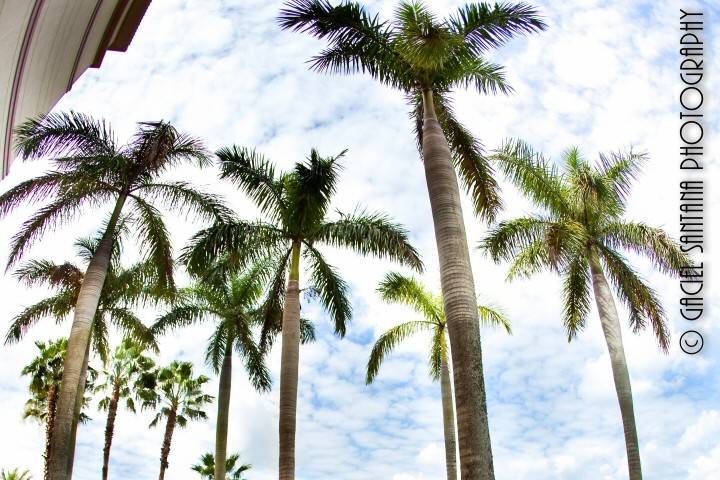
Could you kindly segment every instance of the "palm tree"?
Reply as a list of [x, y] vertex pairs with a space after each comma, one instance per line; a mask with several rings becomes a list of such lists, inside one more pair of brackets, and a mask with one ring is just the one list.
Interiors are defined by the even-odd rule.
[[344, 154], [325, 158], [313, 149], [306, 162], [296, 163], [292, 171], [277, 176], [273, 165], [260, 154], [244, 148], [232, 147], [218, 151], [222, 177], [232, 180], [244, 190], [267, 217], [268, 221], [249, 222], [238, 220], [217, 223], [195, 235], [181, 256], [191, 271], [202, 271], [217, 258], [244, 259], [269, 255], [276, 259], [262, 313], [265, 334], [263, 343], [267, 342], [267, 332], [282, 329], [282, 345], [280, 381], [279, 447], [279, 470], [281, 480], [293, 480], [295, 470], [295, 443], [299, 350], [301, 339], [300, 304], [300, 288], [301, 256], [307, 263], [311, 284], [309, 290], [321, 303], [334, 321], [336, 334], [343, 337], [352, 312], [347, 294], [348, 286], [334, 267], [327, 262], [318, 246], [325, 245], [350, 249], [361, 254], [387, 258], [421, 269], [422, 264], [416, 251], [408, 242], [406, 232], [384, 215], [358, 210], [332, 221], [326, 218], [336, 186], [340, 166], [338, 160]]
[[[406, 322], [393, 327], [379, 337], [372, 349], [367, 366], [366, 384], [370, 384], [374, 381], [385, 358], [395, 347], [408, 337], [420, 332], [432, 332], [429, 358], [430, 374], [432, 379], [441, 383], [441, 391], [447, 476], [448, 480], [457, 480], [455, 416], [453, 401], [453, 390], [448, 361], [447, 322], [442, 297], [431, 293], [416, 279], [396, 273], [388, 273], [377, 289], [384, 300], [408, 305], [421, 315], [424, 319]], [[489, 306], [478, 306], [479, 317], [482, 322], [492, 325], [501, 325], [511, 334], [511, 328], [508, 320], [502, 312]]]
[[0, 471], [0, 480], [31, 480], [32, 478], [31, 474], [30, 474], [29, 470], [21, 470], [17, 468], [12, 470], [4, 470]]
[[159, 318], [153, 327], [156, 334], [160, 334], [171, 328], [180, 327], [193, 323], [210, 319], [216, 320], [215, 329], [209, 340], [206, 355], [207, 362], [219, 376], [218, 407], [217, 416], [215, 454], [210, 456], [215, 467], [214, 478], [225, 479], [229, 414], [232, 374], [232, 358], [234, 349], [243, 357], [246, 370], [253, 385], [258, 391], [268, 391], [271, 385], [270, 375], [264, 363], [263, 354], [259, 349], [253, 337], [252, 326], [259, 323], [258, 316], [261, 311], [257, 304], [261, 298], [268, 271], [267, 264], [260, 263], [243, 274], [232, 273], [224, 275], [215, 275], [211, 280], [207, 277], [193, 286], [180, 292], [180, 299], [173, 305], [171, 310]]
[[150, 395], [146, 395], [142, 406], [155, 409], [161, 408], [149, 426], [154, 428], [162, 418], [166, 418], [166, 424], [164, 438], [161, 450], [159, 480], [164, 480], [165, 472], [169, 465], [168, 460], [173, 434], [176, 427], [184, 428], [190, 420], [207, 420], [207, 414], [201, 409], [213, 401], [213, 397], [204, 393], [202, 388], [210, 379], [203, 375], [193, 377], [193, 363], [187, 362], [174, 361], [169, 365], [158, 370], [154, 376], [156, 382], [155, 391]]
[[630, 379], [623, 346], [620, 324], [608, 277], [617, 295], [629, 310], [629, 324], [636, 333], [650, 323], [662, 350], [668, 351], [669, 335], [663, 310], [657, 295], [633, 269], [623, 254], [622, 250], [650, 258], [655, 267], [664, 273], [677, 276], [692, 263], [680, 248], [662, 229], [623, 219], [630, 186], [646, 159], [645, 153], [601, 154], [595, 166], [583, 158], [577, 148], [570, 148], [563, 154], [563, 170], [559, 169], [523, 142], [510, 141], [495, 154], [500, 167], [518, 187], [542, 212], [531, 216], [500, 222], [481, 243], [495, 261], [512, 260], [509, 277], [526, 276], [548, 269], [563, 275], [564, 324], [570, 341], [584, 328], [591, 304], [590, 292], [592, 288], [608, 350], [623, 423], [630, 480], [641, 480], [642, 474]]
[[192, 212], [212, 220], [222, 217], [227, 213], [217, 197], [195, 190], [187, 182], [158, 182], [159, 175], [186, 161], [193, 161], [202, 167], [210, 162], [200, 141], [180, 133], [166, 121], [141, 123], [131, 141], [122, 146], [117, 144], [113, 131], [107, 123], [79, 113], [50, 113], [27, 121], [16, 129], [18, 153], [27, 160], [50, 156], [53, 169], [38, 177], [22, 182], [0, 196], [0, 218], [22, 203], [43, 200], [47, 203], [25, 222], [13, 238], [8, 266], [15, 264], [32, 244], [51, 229], [65, 224], [83, 211], [96, 211], [101, 205], [112, 204], [112, 212], [105, 226], [103, 234], [85, 273], [74, 311], [74, 318], [66, 356], [62, 392], [58, 400], [56, 429], [53, 434], [50, 469], [53, 480], [69, 480], [71, 476], [78, 414], [84, 387], [84, 367], [91, 329], [111, 259], [116, 228], [124, 210], [130, 209], [129, 217], [134, 233], [141, 239], [145, 256], [156, 264], [167, 287], [173, 287], [173, 259], [170, 239], [160, 211], [154, 203], [159, 202], [177, 211]]
[[202, 479], [211, 480], [218, 478], [225, 480], [245, 480], [243, 473], [253, 468], [250, 464], [239, 464], [239, 454], [233, 454], [227, 457], [224, 470], [226, 473], [224, 477], [216, 477], [217, 470], [215, 464], [215, 459], [212, 453], [209, 452], [202, 455], [199, 463], [192, 466], [192, 470], [199, 473]]
[[136, 411], [134, 398], [142, 395], [142, 390], [146, 387], [145, 383], [148, 375], [155, 365], [154, 361], [146, 355], [144, 346], [131, 338], [125, 337], [115, 351], [103, 372], [104, 382], [98, 390], [111, 392], [99, 401], [99, 409], [108, 411], [106, 423], [103, 456], [102, 479], [107, 480], [108, 474], [110, 453], [119, 403], [123, 398], [127, 409], [134, 413]]
[[[63, 370], [63, 359], [67, 349], [67, 339], [63, 338], [49, 342], [36, 341], [35, 344], [39, 351], [37, 357], [22, 369], [21, 374], [31, 377], [29, 389], [32, 397], [26, 402], [22, 418], [30, 418], [45, 424], [46, 436], [46, 442], [44, 456], [44, 479], [49, 480], [48, 462], [50, 455], [50, 442], [56, 419], [56, 410]], [[95, 371], [89, 367], [89, 387], [87, 391], [93, 391], [92, 383], [95, 378]], [[90, 418], [81, 411], [80, 422], [84, 423]], [[89, 404], [90, 398], [86, 394], [83, 405]]]
[[376, 15], [370, 15], [361, 4], [347, 0], [334, 7], [326, 0], [290, 0], [279, 15], [281, 28], [306, 32], [329, 43], [329, 47], [311, 59], [311, 67], [317, 71], [343, 74], [366, 73], [383, 84], [402, 91], [409, 102], [422, 158], [433, 218], [439, 261], [442, 291], [447, 314], [455, 383], [462, 478], [469, 480], [492, 480], [494, 476], [486, 403], [476, 297], [457, 179], [458, 174], [473, 201], [475, 213], [492, 221], [501, 203], [493, 171], [486, 161], [480, 144], [454, 114], [450, 96], [455, 88], [472, 87], [482, 94], [512, 91], [505, 81], [502, 67], [487, 61], [483, 56], [490, 48], [499, 47], [515, 36], [543, 30], [545, 26], [534, 8], [523, 3], [501, 3], [491, 6], [486, 3], [473, 3], [460, 7], [454, 15], [441, 20], [419, 1], [400, 2], [392, 21], [383, 21]]

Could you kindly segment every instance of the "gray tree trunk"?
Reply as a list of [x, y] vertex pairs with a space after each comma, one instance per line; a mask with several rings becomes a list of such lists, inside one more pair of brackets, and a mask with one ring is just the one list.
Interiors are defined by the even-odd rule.
[[300, 245], [298, 241], [293, 244], [291, 267], [286, 289], [283, 316], [280, 385], [279, 438], [279, 480], [295, 480], [295, 443], [298, 381], [300, 334], [299, 264], [300, 252]]
[[642, 474], [639, 448], [630, 378], [623, 346], [620, 323], [612, 293], [597, 257], [593, 255], [590, 260], [593, 287], [601, 324], [610, 356], [614, 382], [620, 408], [624, 432], [630, 480], [642, 480]]
[[109, 473], [109, 461], [115, 423], [120, 395], [120, 391], [121, 385], [117, 379], [114, 384], [110, 401], [108, 407], [108, 413], [105, 432], [105, 442], [103, 454], [102, 480], [107, 480]]
[[226, 476], [227, 441], [232, 378], [232, 344], [228, 342], [220, 372], [219, 383], [217, 419], [216, 429], [215, 462], [215, 469], [214, 478], [224, 480]]
[[452, 388], [452, 383], [450, 377], [449, 368], [446, 359], [443, 358], [441, 368], [441, 389], [443, 416], [444, 437], [447, 477], [448, 480], [458, 480], [457, 471], [457, 454], [455, 416]]
[[71, 480], [72, 472], [76, 433], [79, 413], [78, 405], [82, 405], [87, 369], [86, 356], [89, 346], [91, 328], [109, 266], [114, 242], [114, 231], [126, 198], [122, 194], [117, 201], [106, 230], [85, 273], [74, 311], [74, 318], [68, 342], [68, 346], [64, 362], [64, 368], [57, 408], [57, 415], [51, 444], [49, 468], [51, 480]]
[[442, 290], [450, 340], [455, 392], [461, 473], [462, 480], [495, 480], [489, 430], [483, 370], [477, 302], [460, 198], [460, 192], [451, 153], [445, 136], [435, 114], [433, 98], [433, 91], [423, 91], [424, 116], [423, 121], [423, 157], [426, 180], [432, 212], [439, 262]]
[[164, 438], [161, 450], [159, 480], [164, 480], [166, 471], [169, 466], [169, 462], [168, 462], [172, 439], [173, 434], [177, 421], [177, 405], [174, 405], [169, 413], [167, 420]]

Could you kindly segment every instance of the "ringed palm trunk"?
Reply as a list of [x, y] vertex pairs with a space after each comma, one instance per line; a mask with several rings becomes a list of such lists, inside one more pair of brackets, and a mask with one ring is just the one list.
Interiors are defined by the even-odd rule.
[[291, 259], [291, 267], [286, 290], [282, 326], [282, 341], [280, 387], [279, 438], [279, 480], [295, 480], [295, 441], [298, 381], [300, 334], [299, 265], [301, 245], [299, 241], [295, 241], [292, 246]]
[[120, 382], [116, 380], [115, 385], [114, 383], [112, 394], [108, 408], [108, 413], [105, 432], [105, 441], [103, 455], [102, 480], [107, 480], [108, 478], [110, 452], [113, 438], [115, 421], [117, 413], [121, 387]]
[[452, 391], [452, 383], [450, 378], [449, 367], [447, 363], [447, 359], [443, 358], [441, 361], [441, 389], [443, 416], [444, 437], [447, 477], [448, 480], [457, 480], [457, 463], [455, 423], [455, 415]]
[[642, 475], [639, 448], [630, 378], [624, 350], [619, 319], [611, 290], [602, 269], [599, 259], [592, 253], [590, 261], [594, 294], [604, 335], [608, 349], [611, 362], [614, 383], [621, 413], [628, 462], [629, 476], [630, 480], [642, 480]]
[[58, 402], [56, 422], [51, 443], [49, 468], [51, 480], [70, 480], [72, 476], [72, 468], [79, 411], [84, 393], [87, 365], [85, 360], [89, 345], [91, 327], [97, 308], [109, 266], [114, 242], [114, 230], [126, 199], [125, 195], [120, 194], [104, 234], [85, 273], [74, 311], [74, 317], [65, 358], [63, 374]]
[[52, 385], [48, 392], [48, 400], [46, 424], [46, 441], [44, 457], [44, 480], [49, 480], [50, 477], [49, 472], [49, 463], [51, 444], [51, 440], [53, 432], [56, 415], [56, 412], [58, 393], [57, 385]]
[[168, 461], [170, 450], [173, 433], [176, 425], [177, 417], [177, 406], [173, 406], [168, 416], [163, 442], [161, 450], [160, 467], [159, 480], [164, 480], [165, 476], [165, 472], [169, 465]]
[[214, 479], [225, 480], [226, 476], [227, 441], [229, 417], [229, 409], [231, 392], [232, 372], [232, 341], [229, 339], [227, 344], [223, 362], [220, 373], [219, 382], [218, 403], [216, 433]]
[[494, 473], [488, 421], [481, 348], [477, 302], [460, 198], [460, 191], [449, 146], [435, 113], [432, 90], [423, 90], [423, 161], [433, 220], [439, 260], [441, 283], [450, 341], [455, 391], [461, 473], [462, 480], [494, 480]]

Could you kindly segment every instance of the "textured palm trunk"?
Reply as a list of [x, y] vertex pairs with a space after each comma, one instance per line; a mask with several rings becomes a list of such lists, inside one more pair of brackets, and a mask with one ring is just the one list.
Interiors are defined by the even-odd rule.
[[449, 146], [435, 113], [432, 91], [427, 90], [423, 92], [424, 117], [423, 122], [423, 159], [438, 251], [441, 283], [450, 341], [454, 381], [461, 471], [461, 480], [494, 480], [494, 473], [488, 421], [481, 348], [479, 322], [476, 296], [457, 178]]
[[288, 279], [283, 313], [280, 385], [279, 440], [279, 480], [295, 480], [295, 443], [298, 379], [300, 336], [299, 264], [301, 244], [295, 241], [292, 248], [290, 273]]
[[53, 385], [49, 388], [48, 395], [47, 415], [46, 422], [46, 441], [44, 457], [44, 480], [49, 480], [50, 476], [49, 471], [49, 463], [51, 444], [51, 440], [53, 432], [56, 415], [56, 410], [58, 394], [58, 390], [56, 385]]
[[638, 438], [637, 434], [631, 385], [623, 344], [619, 319], [612, 293], [597, 256], [592, 255], [590, 261], [593, 287], [601, 324], [610, 356], [614, 382], [622, 419], [630, 480], [642, 480], [642, 473]]
[[84, 394], [87, 379], [90, 350], [90, 345], [92, 341], [92, 337], [90, 337], [86, 349], [81, 372], [82, 372], [78, 390], [83, 393], [76, 398], [72, 429], [72, 436], [70, 444], [70, 450], [67, 457], [68, 462], [67, 471], [72, 473], [75, 454], [76, 440], [79, 420], [85, 399]]
[[174, 405], [168, 416], [163, 442], [161, 450], [160, 465], [159, 480], [164, 480], [165, 476], [165, 472], [169, 465], [168, 461], [170, 450], [173, 433], [176, 425], [177, 417], [177, 406]]
[[448, 365], [446, 359], [442, 359], [441, 366], [441, 389], [443, 416], [444, 436], [447, 476], [447, 480], [457, 480], [457, 467], [456, 438], [455, 415], [452, 390], [452, 384]]
[[108, 413], [105, 431], [105, 441], [103, 455], [102, 480], [107, 480], [108, 478], [110, 452], [113, 438], [115, 421], [117, 413], [118, 405], [120, 394], [120, 384], [117, 380], [114, 385], [109, 405], [108, 406]]
[[117, 201], [106, 230], [86, 271], [74, 311], [74, 318], [68, 342], [67, 352], [64, 361], [64, 368], [57, 408], [57, 416], [51, 446], [49, 467], [51, 480], [70, 480], [72, 476], [72, 468], [79, 411], [78, 405], [82, 406], [87, 368], [85, 359], [89, 344], [92, 321], [95, 315], [111, 258], [114, 240], [114, 231], [126, 198], [122, 194]]
[[216, 432], [215, 459], [215, 469], [214, 478], [224, 480], [226, 475], [227, 440], [228, 434], [229, 412], [231, 392], [232, 372], [232, 342], [228, 341], [223, 362], [220, 373], [219, 382], [218, 403]]

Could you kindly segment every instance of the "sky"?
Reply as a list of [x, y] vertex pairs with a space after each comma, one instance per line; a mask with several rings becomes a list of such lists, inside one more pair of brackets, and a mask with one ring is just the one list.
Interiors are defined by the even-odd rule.
[[[407, 228], [427, 267], [422, 279], [430, 288], [439, 289], [435, 244], [424, 178], [403, 96], [363, 76], [333, 77], [308, 71], [305, 61], [324, 45], [308, 36], [280, 31], [275, 20], [280, 3], [262, 0], [153, 1], [127, 53], [108, 52], [101, 69], [87, 71], [55, 109], [73, 109], [108, 119], [121, 140], [131, 136], [136, 122], [163, 119], [204, 140], [211, 150], [232, 144], [254, 146], [284, 169], [306, 157], [313, 146], [326, 156], [348, 149], [334, 208], [345, 213], [359, 205], [388, 214]], [[691, 1], [534, 1], [550, 27], [544, 33], [514, 40], [488, 57], [504, 65], [515, 94], [495, 97], [459, 90], [454, 96], [456, 113], [490, 151], [508, 138], [523, 138], [554, 161], [576, 144], [587, 158], [632, 147], [648, 152], [650, 160], [629, 197], [627, 216], [678, 233], [678, 96], [681, 89], [677, 48], [679, 8], [700, 5]], [[474, 218], [466, 201], [465, 216], [477, 291], [483, 300], [503, 308], [513, 324], [514, 335], [483, 327], [483, 355], [497, 480], [613, 480], [627, 477], [621, 421], [607, 353], [595, 308], [584, 331], [569, 344], [562, 327], [561, 283], [550, 273], [506, 283], [507, 265], [494, 265], [476, 247], [488, 227]], [[443, 478], [444, 466], [440, 387], [428, 377], [427, 354], [430, 339], [421, 335], [405, 344], [387, 360], [374, 386], [364, 385], [364, 369], [372, 343], [385, 329], [416, 316], [410, 310], [381, 302], [374, 288], [387, 271], [404, 269], [386, 262], [326, 248], [327, 255], [350, 283], [354, 316], [345, 339], [335, 337], [326, 315], [312, 302], [303, 303], [303, 315], [315, 320], [319, 339], [301, 350], [297, 443], [298, 480], [362, 479], [425, 480]], [[720, 325], [713, 317], [720, 298], [713, 265], [714, 246], [707, 246], [706, 316], [694, 326], [703, 332], [707, 344], [701, 353], [691, 357], [678, 350], [677, 338], [690, 325], [678, 315], [678, 282], [651, 270], [648, 261], [629, 255], [634, 265], [659, 293], [667, 311], [673, 338], [669, 354], [662, 354], [650, 332], [623, 331], [630, 372], [645, 476], [654, 480], [708, 480], [720, 472]], [[33, 341], [68, 335], [70, 319], [56, 325], [50, 319], [32, 329], [21, 343], [0, 348], [0, 468], [28, 468], [42, 478], [43, 426], [21, 419], [28, 383], [19, 370], [35, 356]], [[254, 466], [247, 478], [258, 480], [276, 479], [279, 352], [277, 346], [268, 360], [276, 383], [269, 394], [254, 393], [240, 368], [234, 369], [229, 448]], [[110, 468], [112, 478], [152, 479], [158, 474], [162, 428], [147, 429], [152, 413], [119, 411]], [[168, 475], [173, 480], [197, 479], [189, 467], [214, 446], [214, 405], [207, 420], [175, 432]], [[205, 323], [163, 337], [158, 363], [180, 359], [195, 362], [197, 370], [213, 376], [207, 393], [216, 394], [217, 380], [203, 364], [204, 342], [213, 327]], [[94, 406], [88, 412], [93, 421], [79, 427], [74, 479], [91, 480], [100, 475], [105, 418]], [[96, 231], [103, 216], [93, 212], [46, 236], [26, 257], [73, 261], [73, 239]], [[169, 175], [223, 194], [242, 218], [257, 218], [258, 213], [234, 187], [216, 180], [216, 171], [185, 168]], [[3, 328], [24, 308], [49, 292], [22, 287], [7, 273], [0, 277]], [[717, 177], [718, 116], [706, 118], [706, 179]], [[202, 224], [166, 211], [177, 252]], [[6, 258], [11, 235], [33, 209], [23, 207], [1, 221], [0, 257]], [[0, 192], [48, 167], [43, 161], [26, 164], [16, 161]], [[532, 207], [504, 182], [505, 219], [531, 212]], [[720, 60], [707, 54], [706, 113], [720, 109], [712, 93]], [[720, 236], [713, 218], [719, 199], [711, 183], [706, 201], [707, 239]], [[368, 9], [388, 17], [394, 9], [394, 1], [367, 1]], [[439, 15], [453, 11], [460, 2], [443, 0], [427, 2]], [[708, 21], [720, 14], [709, 2], [704, 7]], [[143, 319], [152, 323], [159, 310], [143, 310]], [[706, 35], [709, 52], [715, 40], [709, 30]]]

